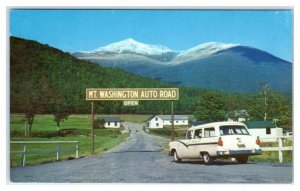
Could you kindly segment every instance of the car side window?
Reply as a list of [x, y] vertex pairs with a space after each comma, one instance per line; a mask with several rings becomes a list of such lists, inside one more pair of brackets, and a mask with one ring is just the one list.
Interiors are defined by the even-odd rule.
[[187, 131], [186, 138], [187, 139], [192, 139], [192, 131]]
[[202, 138], [202, 129], [197, 129], [199, 130], [195, 130], [194, 137], [196, 139]]
[[210, 137], [214, 137], [215, 135], [215, 129], [213, 128], [205, 128], [204, 131], [204, 136], [205, 138]]

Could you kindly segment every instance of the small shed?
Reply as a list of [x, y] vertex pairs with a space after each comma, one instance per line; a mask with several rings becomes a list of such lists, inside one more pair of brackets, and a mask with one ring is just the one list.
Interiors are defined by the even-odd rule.
[[275, 126], [271, 121], [245, 121], [244, 123], [248, 128], [251, 135], [258, 136], [262, 139], [263, 142], [276, 142], [276, 138], [282, 136], [283, 136], [283, 129]]
[[115, 116], [101, 116], [103, 117], [98, 117], [97, 120], [103, 120], [105, 121], [104, 126], [106, 128], [120, 128], [121, 126], [121, 122], [124, 122], [119, 118], [121, 117]]

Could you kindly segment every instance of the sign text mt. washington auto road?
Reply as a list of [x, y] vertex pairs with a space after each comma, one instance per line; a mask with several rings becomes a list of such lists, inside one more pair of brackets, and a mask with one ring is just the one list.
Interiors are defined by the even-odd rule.
[[114, 100], [178, 100], [179, 98], [179, 89], [177, 88], [87, 88], [86, 91], [86, 100], [107, 100], [105, 101]]

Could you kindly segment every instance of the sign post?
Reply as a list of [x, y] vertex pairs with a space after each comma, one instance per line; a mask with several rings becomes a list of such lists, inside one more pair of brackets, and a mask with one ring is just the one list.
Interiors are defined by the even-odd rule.
[[174, 110], [173, 101], [171, 101], [171, 113], [172, 127], [172, 139], [170, 140], [174, 141]]
[[86, 88], [86, 100], [91, 102], [91, 123], [92, 145], [92, 154], [94, 154], [94, 101], [117, 101], [115, 100], [123, 101], [123, 106], [138, 106], [140, 100], [158, 100], [156, 101], [165, 100], [172, 100], [171, 104], [172, 120], [172, 140], [174, 140], [174, 116], [173, 101], [179, 99], [179, 88]]
[[92, 100], [91, 105], [91, 129], [92, 143], [92, 154], [94, 154], [94, 103]]

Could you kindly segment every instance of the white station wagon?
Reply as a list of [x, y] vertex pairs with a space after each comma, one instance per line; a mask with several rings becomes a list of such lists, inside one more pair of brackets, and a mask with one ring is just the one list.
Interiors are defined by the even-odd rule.
[[261, 154], [260, 143], [259, 137], [255, 137], [249, 134], [247, 127], [243, 123], [237, 122], [215, 122], [189, 128], [186, 135], [186, 139], [177, 141], [173, 141], [169, 143], [169, 155], [174, 156], [175, 162], [181, 162], [181, 159], [203, 159], [204, 164], [208, 165], [213, 163], [215, 158], [236, 158], [237, 163], [243, 164], [247, 163], [249, 156], [253, 155], [257, 155]]

